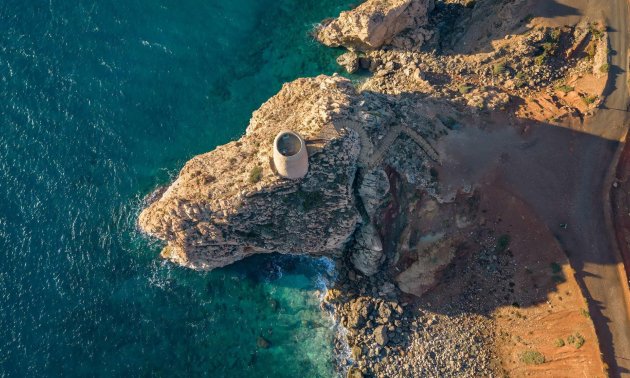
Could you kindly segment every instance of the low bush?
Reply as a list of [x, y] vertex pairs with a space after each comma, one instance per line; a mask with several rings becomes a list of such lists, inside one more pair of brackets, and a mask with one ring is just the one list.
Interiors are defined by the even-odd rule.
[[574, 90], [574, 87], [571, 86], [566, 84], [564, 84], [556, 86], [556, 89], [563, 92], [565, 94]]
[[494, 75], [499, 75], [503, 74], [506, 70], [506, 67], [504, 62], [497, 62], [493, 67], [493, 71]]
[[460, 86], [459, 87], [458, 89], [461, 94], [464, 95], [468, 93], [472, 90], [473, 87], [469, 85], [464, 84]]
[[255, 166], [250, 172], [249, 179], [249, 183], [254, 184], [258, 182], [262, 179], [263, 175], [263, 170], [261, 166]]
[[543, 354], [535, 350], [529, 350], [522, 353], [520, 358], [522, 362], [528, 365], [539, 365], [545, 363], [545, 358]]

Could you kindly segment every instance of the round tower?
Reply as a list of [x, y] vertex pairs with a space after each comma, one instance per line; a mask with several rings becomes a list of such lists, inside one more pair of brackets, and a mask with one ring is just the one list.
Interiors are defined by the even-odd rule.
[[308, 162], [308, 152], [304, 141], [297, 133], [286, 130], [279, 133], [274, 140], [273, 149], [273, 159], [276, 170], [280, 176], [290, 179], [297, 179], [302, 178], [307, 174], [309, 165]]

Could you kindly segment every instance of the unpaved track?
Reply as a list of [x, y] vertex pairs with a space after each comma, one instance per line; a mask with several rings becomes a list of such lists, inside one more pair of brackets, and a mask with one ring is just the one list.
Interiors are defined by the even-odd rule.
[[[587, 292], [598, 311], [594, 317], [602, 350], [607, 361], [610, 365], [611, 376], [630, 376], [630, 322], [625, 293], [624, 276], [618, 268], [620, 257], [614, 241], [614, 234], [610, 228], [610, 219], [604, 219], [604, 226], [599, 237], [595, 233], [602, 225], [600, 221], [598, 227], [588, 224], [589, 217], [601, 212], [611, 204], [604, 201], [609, 198], [604, 194], [610, 190], [606, 175], [616, 159], [614, 150], [597, 148], [600, 144], [592, 142], [583, 159], [584, 167], [581, 178], [584, 189], [588, 188], [587, 181], [591, 181], [594, 175], [603, 176], [600, 184], [595, 186], [596, 191], [592, 194], [583, 189], [578, 195], [573, 218], [583, 219], [581, 234], [573, 236], [585, 243], [592, 240], [592, 247], [588, 249], [589, 243], [575, 250], [575, 254], [571, 256], [572, 262], [576, 267], [582, 265], [580, 273]], [[611, 47], [615, 54], [612, 58], [611, 78], [605, 91], [608, 97], [596, 116], [590, 123], [590, 132], [601, 137], [612, 140], [618, 140], [624, 136], [628, 128], [627, 119], [628, 95], [627, 87], [628, 9], [627, 0], [597, 2], [610, 28], [609, 38]], [[597, 259], [592, 259], [591, 253], [599, 254]], [[602, 167], [597, 161], [601, 161], [606, 164]], [[610, 217], [610, 213], [604, 212], [604, 216]], [[600, 217], [598, 214], [591, 222]], [[608, 332], [604, 328], [607, 324]]]
[[[628, 7], [627, 0], [590, 1], [586, 4], [585, 14], [593, 19], [604, 16], [609, 26], [610, 45], [613, 51], [610, 79], [605, 90], [606, 100], [594, 118], [588, 122], [586, 134], [577, 134], [550, 128], [543, 128], [532, 133], [539, 143], [521, 153], [509, 166], [505, 176], [514, 187], [538, 212], [566, 250], [589, 304], [590, 312], [596, 327], [604, 360], [609, 364], [611, 377], [630, 377], [630, 322], [625, 297], [624, 277], [618, 268], [620, 256], [615, 244], [606, 207], [610, 205], [605, 194], [609, 190], [608, 173], [615, 160], [615, 153], [619, 144], [618, 140], [624, 136], [628, 126], [627, 119], [628, 94], [627, 87]], [[561, 223], [568, 223], [568, 228], [559, 227]], [[528, 168], [531, 173], [525, 177]]]

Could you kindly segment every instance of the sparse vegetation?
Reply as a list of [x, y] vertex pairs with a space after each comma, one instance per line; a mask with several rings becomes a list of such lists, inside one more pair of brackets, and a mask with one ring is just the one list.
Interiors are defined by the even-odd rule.
[[542, 44], [542, 49], [543, 47], [544, 54], [551, 55], [555, 54], [556, 51], [558, 46], [557, 43], [553, 42], [546, 42]]
[[250, 171], [249, 180], [248, 178], [249, 183], [254, 184], [258, 182], [262, 179], [263, 175], [263, 168], [260, 166], [256, 166]]
[[566, 280], [564, 276], [560, 275], [552, 275], [552, 281], [556, 284], [558, 284], [566, 282]]
[[494, 75], [499, 75], [503, 74], [506, 70], [505, 62], [496, 62], [493, 67], [493, 71]]
[[562, 268], [561, 265], [556, 262], [552, 262], [550, 265], [552, 273], [554, 274], [558, 274], [558, 273], [562, 272]]
[[582, 97], [582, 100], [586, 103], [584, 104], [590, 105], [596, 102], [598, 98], [598, 96], [596, 95], [592, 95], [590, 96]]
[[581, 315], [582, 315], [587, 318], [590, 318], [590, 312], [587, 310], [582, 308], [581, 310], [580, 308], [580, 311]]
[[539, 365], [545, 363], [545, 358], [543, 354], [538, 351], [534, 350], [529, 350], [522, 353], [520, 359], [522, 362], [528, 365]]
[[506, 234], [502, 235], [498, 238], [497, 243], [495, 247], [495, 252], [499, 253], [503, 252], [509, 247], [510, 241], [510, 236]]
[[464, 85], [460, 85], [458, 89], [461, 94], [464, 95], [468, 93], [472, 90], [473, 87], [469, 85], [463, 84]]
[[595, 55], [596, 51], [596, 47], [595, 43], [591, 42], [586, 48], [585, 51], [590, 59], [593, 59]]
[[577, 349], [581, 348], [584, 344], [585, 343], [585, 339], [578, 333], [576, 333], [575, 338], [574, 347]]
[[565, 341], [561, 338], [559, 338], [555, 340], [554, 345], [557, 347], [561, 347], [565, 346]]
[[550, 36], [551, 40], [555, 42], [558, 42], [560, 39], [562, 32], [559, 28], [556, 28], [551, 31]]
[[594, 38], [597, 39], [601, 39], [603, 36], [603, 32], [597, 27], [597, 23], [590, 23], [589, 26], [589, 31]]
[[547, 59], [547, 55], [546, 53], [542, 53], [534, 58], [534, 61], [536, 65], [544, 65]]
[[522, 87], [526, 84], [527, 80], [526, 76], [524, 72], [518, 72], [515, 76], [515, 86], [518, 88]]
[[574, 90], [574, 87], [571, 86], [566, 84], [564, 84], [556, 86], [556, 89], [566, 94], [566, 93], [570, 92]]

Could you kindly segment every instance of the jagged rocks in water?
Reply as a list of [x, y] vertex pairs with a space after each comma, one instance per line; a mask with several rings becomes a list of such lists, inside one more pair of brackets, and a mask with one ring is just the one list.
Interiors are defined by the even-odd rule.
[[428, 14], [433, 8], [434, 0], [391, 0], [387, 1], [377, 0], [369, 0], [352, 10], [341, 13], [339, 17], [324, 23], [316, 32], [316, 38], [325, 45], [333, 47], [343, 46], [351, 49], [363, 51], [377, 49], [389, 42], [399, 33], [410, 28], [417, 28], [427, 24]]
[[355, 52], [349, 51], [339, 56], [336, 60], [337, 63], [345, 69], [348, 73], [352, 74], [359, 70], [360, 67], [359, 62], [359, 56]]

